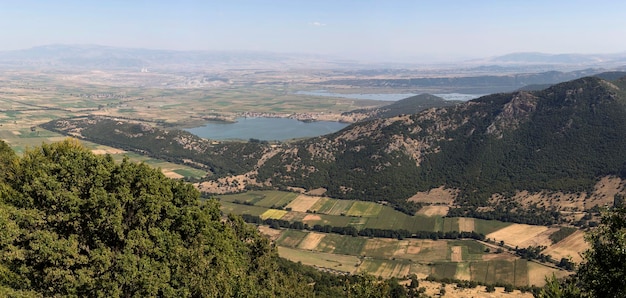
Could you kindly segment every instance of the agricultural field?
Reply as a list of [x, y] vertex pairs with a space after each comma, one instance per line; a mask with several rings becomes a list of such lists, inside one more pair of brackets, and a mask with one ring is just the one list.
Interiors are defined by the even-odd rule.
[[[221, 202], [241, 204], [247, 206], [263, 207], [270, 209], [278, 209], [287, 211], [281, 219], [291, 221], [300, 221], [309, 225], [328, 225], [340, 227], [352, 226], [360, 230], [364, 228], [396, 230], [406, 230], [411, 232], [426, 231], [444, 232], [463, 231], [487, 234], [511, 225], [510, 223], [470, 218], [450, 218], [437, 215], [429, 216], [418, 214], [411, 216], [379, 203], [349, 200], [341, 200], [324, 197], [318, 197], [282, 191], [249, 191], [244, 193], [219, 195]], [[246, 214], [247, 207], [238, 207], [228, 204], [223, 207], [224, 211], [239, 214]], [[254, 215], [258, 215], [256, 211]]]
[[584, 236], [584, 232], [579, 230], [575, 232], [569, 236], [548, 248], [543, 252], [550, 255], [557, 260], [564, 258], [571, 258], [571, 261], [578, 263], [582, 261], [582, 257], [581, 253], [589, 248], [589, 244], [585, 241]]
[[264, 228], [264, 232], [273, 234], [281, 256], [294, 261], [329, 269], [347, 272], [364, 272], [385, 278], [396, 277], [404, 277], [411, 274], [415, 274], [422, 278], [429, 276], [452, 279], [471, 280], [489, 284], [500, 283], [512, 284], [516, 286], [543, 285], [545, 276], [553, 274], [564, 276], [569, 273], [519, 258], [506, 252], [500, 253], [486, 252], [486, 246], [474, 240], [437, 240], [407, 239], [403, 240], [359, 237], [305, 231], [277, 230], [265, 231], [270, 228]]

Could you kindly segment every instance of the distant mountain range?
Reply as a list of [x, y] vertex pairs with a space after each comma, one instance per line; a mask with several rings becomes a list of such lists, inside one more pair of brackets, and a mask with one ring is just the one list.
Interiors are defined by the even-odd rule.
[[[94, 45], [45, 45], [22, 50], [0, 51], [0, 67], [7, 68], [68, 69], [127, 69], [192, 70], [223, 67], [267, 68], [347, 68], [360, 69], [369, 68], [374, 69], [415, 67], [417, 64], [381, 63], [362, 63], [352, 59], [306, 54], [292, 54], [251, 51], [183, 51], [125, 48]], [[539, 65], [555, 67], [562, 67], [568, 65], [579, 67], [598, 67], [611, 68], [626, 66], [626, 52], [623, 53], [590, 55], [579, 54], [516, 53], [495, 57], [455, 63], [455, 67], [475, 68], [475, 71], [497, 71], [505, 70], [510, 71], [512, 67], [524, 69], [530, 65]]]
[[23, 50], [5, 51], [0, 51], [0, 67], [9, 68], [76, 69], [92, 69], [115, 70], [133, 69], [138, 71], [142, 69], [153, 70], [196, 70], [225, 67], [257, 68], [264, 69], [268, 68], [309, 66], [316, 65], [320, 67], [335, 65], [325, 62], [329, 59], [314, 55], [288, 54], [253, 51], [183, 51], [123, 48], [94, 45], [46, 45]]

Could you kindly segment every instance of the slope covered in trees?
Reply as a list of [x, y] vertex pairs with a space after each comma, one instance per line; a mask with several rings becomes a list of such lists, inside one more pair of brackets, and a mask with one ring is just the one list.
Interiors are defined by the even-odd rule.
[[[474, 207], [486, 205], [489, 198], [494, 194], [512, 195], [517, 190], [578, 192], [590, 190], [599, 177], [610, 175], [626, 177], [626, 114], [625, 78], [610, 82], [593, 76], [557, 85], [540, 91], [488, 95], [454, 107], [427, 110], [418, 114], [358, 123], [334, 134], [302, 141], [267, 160], [258, 171], [260, 181], [270, 181], [276, 186], [294, 186], [309, 189], [326, 188], [328, 195], [341, 198], [403, 202], [417, 192], [443, 186], [460, 190], [457, 203], [464, 208], [452, 210], [452, 215], [468, 215], [495, 218], [488, 214], [477, 214]], [[502, 206], [503, 209], [514, 209], [515, 206]], [[515, 218], [527, 218], [523, 214]]]
[[[276, 252], [267, 239], [237, 217], [221, 215], [216, 200], [200, 201], [198, 192], [189, 184], [168, 179], [157, 170], [146, 165], [126, 161], [115, 163], [110, 156], [96, 156], [73, 140], [34, 148], [18, 158], [5, 143], [0, 141], [0, 243], [0, 295], [23, 297], [260, 297], [331, 297], [369, 294], [383, 297], [403, 288], [392, 282], [378, 282], [367, 276], [333, 276], [278, 259]], [[352, 287], [344, 286], [348, 280]]]

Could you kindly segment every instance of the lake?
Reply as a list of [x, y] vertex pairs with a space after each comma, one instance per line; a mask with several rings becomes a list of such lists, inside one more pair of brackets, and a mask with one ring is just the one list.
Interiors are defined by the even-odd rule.
[[349, 125], [345, 123], [324, 121], [308, 122], [299, 121], [295, 119], [283, 118], [253, 118], [238, 118], [236, 123], [232, 123], [210, 122], [202, 126], [185, 130], [203, 138], [219, 140], [248, 140], [252, 138], [261, 140], [272, 141], [277, 140], [282, 141], [296, 138], [313, 137], [336, 132]]
[[[386, 101], [396, 101], [410, 97], [419, 94], [405, 93], [399, 93], [377, 94], [365, 94], [353, 93], [349, 94], [329, 92], [325, 90], [316, 90], [314, 91], [298, 91], [294, 94], [308, 95], [313, 96], [331, 97], [335, 97], [353, 99], [364, 99]], [[443, 93], [439, 94], [432, 94], [447, 100], [456, 100], [467, 101], [484, 95], [477, 94], [448, 93], [447, 93]]]

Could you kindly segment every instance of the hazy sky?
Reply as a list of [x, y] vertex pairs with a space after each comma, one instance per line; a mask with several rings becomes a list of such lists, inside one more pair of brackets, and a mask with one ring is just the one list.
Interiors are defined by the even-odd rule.
[[587, 1], [565, 0], [519, 1], [507, 0], [489, 1], [483, 0], [343, 1], [339, 0], [283, 1], [250, 0], [198, 1], [174, 0], [170, 1], [98, 0], [64, 1], [1, 0], [0, 5], [0, 50], [12, 50], [50, 44], [95, 44], [124, 47], [187, 50], [260, 50], [264, 51], [329, 54], [349, 58], [388, 61], [421, 61], [431, 59], [460, 59], [529, 51], [552, 53], [609, 53], [626, 51], [626, 0], [599, 0]]

